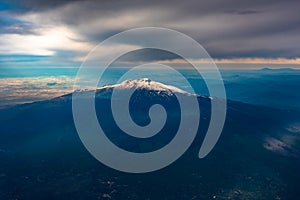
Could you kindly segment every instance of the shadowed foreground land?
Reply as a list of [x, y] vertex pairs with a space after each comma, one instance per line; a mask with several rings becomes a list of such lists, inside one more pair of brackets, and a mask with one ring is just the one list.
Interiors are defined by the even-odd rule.
[[[198, 100], [201, 108], [201, 116], [200, 129], [194, 143], [182, 157], [171, 165], [161, 170], [145, 174], [129, 174], [116, 171], [105, 166], [93, 158], [84, 147], [76, 132], [72, 117], [71, 106], [71, 94], [51, 100], [17, 106], [11, 108], [0, 110], [0, 199], [139, 199], [297, 199], [300, 194], [298, 187], [300, 176], [300, 160], [299, 113], [291, 111], [284, 111], [229, 101], [225, 127], [219, 141], [211, 153], [204, 159], [198, 159], [198, 152], [209, 121], [210, 99], [199, 96]], [[96, 102], [96, 107], [99, 120], [104, 129], [110, 130], [107, 136], [115, 143], [125, 149], [137, 152], [145, 152], [160, 148], [169, 142], [178, 127], [178, 103], [175, 99], [142, 90], [135, 94], [131, 102], [134, 107], [132, 115], [134, 120], [141, 125], [148, 123], [147, 110], [152, 103], [161, 103], [167, 107], [168, 119], [166, 125], [158, 135], [145, 141], [131, 138], [120, 131], [112, 119], [110, 109], [110, 99], [106, 97], [111, 91], [98, 91]]]

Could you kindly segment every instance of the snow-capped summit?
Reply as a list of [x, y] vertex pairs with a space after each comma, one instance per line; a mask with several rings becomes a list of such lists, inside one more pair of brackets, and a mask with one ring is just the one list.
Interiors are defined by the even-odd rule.
[[174, 93], [189, 94], [191, 94], [187, 92], [176, 87], [170, 85], [166, 85], [162, 83], [154, 81], [148, 78], [141, 78], [143, 79], [127, 80], [126, 80], [118, 84], [107, 86], [100, 87], [98, 90], [105, 89], [143, 89], [160, 92], [161, 91], [169, 93]]

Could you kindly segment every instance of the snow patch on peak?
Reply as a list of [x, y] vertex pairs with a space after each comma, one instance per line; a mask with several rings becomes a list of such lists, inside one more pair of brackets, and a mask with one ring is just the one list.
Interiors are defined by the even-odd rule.
[[114, 89], [143, 89], [155, 91], [162, 91], [170, 93], [176, 93], [187, 94], [191, 95], [191, 93], [189, 93], [174, 86], [164, 84], [159, 82], [153, 81], [151, 79], [147, 78], [140, 78], [142, 79], [126, 80], [124, 81], [119, 84], [112, 85], [110, 86], [106, 86], [99, 88], [100, 90], [103, 89], [113, 88]]

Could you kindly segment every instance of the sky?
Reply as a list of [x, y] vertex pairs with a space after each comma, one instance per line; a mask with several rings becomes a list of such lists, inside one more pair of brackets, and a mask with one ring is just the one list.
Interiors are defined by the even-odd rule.
[[[202, 1], [190, 0], [185, 1], [179, 0], [169, 1], [161, 0], [147, 1], [149, 0], [119, 1], [108, 0], [103, 1], [81, 0], [74, 1], [66, 0], [1, 0], [0, 5], [0, 67], [79, 67], [85, 57], [98, 43], [115, 34], [131, 28], [146, 27], [161, 27], [173, 29], [181, 32], [193, 38], [205, 48], [220, 68], [239, 68], [243, 69], [268, 67], [273, 68], [300, 68], [300, 16], [299, 12], [300, 0], [288, 0], [284, 1], [272, 0], [247, 1], [233, 0], [206, 0]], [[184, 62], [174, 55], [149, 51], [135, 54], [134, 59], [127, 58], [129, 62], [159, 60], [166, 64], [173, 63], [184, 66]], [[107, 48], [107, 54], [119, 48], [124, 48], [125, 44], [121, 43], [112, 48]], [[164, 38], [157, 38], [158, 42]]]

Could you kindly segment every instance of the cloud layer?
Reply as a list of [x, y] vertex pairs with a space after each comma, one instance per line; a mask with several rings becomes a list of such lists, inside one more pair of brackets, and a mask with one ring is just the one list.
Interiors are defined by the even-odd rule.
[[[121, 31], [137, 27], [154, 26], [170, 28], [180, 31], [192, 37], [205, 47], [212, 57], [217, 59], [248, 58], [261, 58], [268, 59], [279, 58], [292, 59], [300, 57], [299, 43], [300, 39], [300, 19], [299, 12], [300, 2], [292, 0], [284, 1], [273, 0], [247, 1], [230, 0], [226, 1], [196, 1], [192, 0], [184, 1], [132, 1], [128, 2], [120, 1], [72, 1], [64, 0], [30, 1], [14, 0], [5, 2], [8, 6], [4, 7], [0, 13], [0, 55], [17, 55], [50, 56], [37, 64], [46, 65], [64, 62], [71, 66], [78, 66], [84, 57], [92, 47], [112, 35]], [[0, 66], [8, 63], [0, 63]], [[158, 42], [162, 38], [157, 38]], [[127, 44], [119, 44], [123, 46]]]

